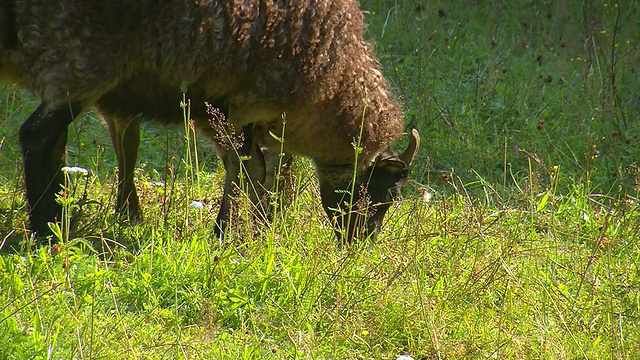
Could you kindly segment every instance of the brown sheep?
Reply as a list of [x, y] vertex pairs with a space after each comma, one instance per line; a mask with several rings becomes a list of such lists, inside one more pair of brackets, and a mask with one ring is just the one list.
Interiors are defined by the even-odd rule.
[[[238, 154], [251, 157], [245, 164], [252, 179], [259, 183], [268, 177], [261, 148], [279, 149], [280, 145], [269, 133], [281, 134], [284, 125], [284, 147], [286, 152], [311, 158], [316, 166], [324, 209], [336, 227], [336, 234], [348, 240], [375, 234], [390, 203], [407, 177], [410, 164], [418, 149], [418, 131], [412, 130], [408, 149], [398, 156], [389, 149], [401, 133], [403, 121], [400, 107], [390, 94], [370, 44], [363, 41], [364, 21], [357, 0], [179, 0], [163, 2], [155, 0], [0, 0], [0, 78], [32, 91], [42, 102], [20, 129], [31, 226], [39, 235], [48, 233], [48, 222], [59, 218], [60, 208], [54, 198], [60, 187], [68, 126], [79, 113], [94, 108], [107, 123], [118, 158], [119, 178], [118, 211], [136, 216], [140, 210], [132, 177], [139, 141], [138, 123], [142, 118], [173, 122], [181, 118], [174, 107], [184, 90], [196, 107], [193, 111], [197, 126], [211, 134], [203, 102], [209, 102], [220, 108], [235, 128], [241, 130], [245, 140]], [[241, 163], [235, 151], [214, 145], [226, 169], [225, 192], [216, 228], [222, 234], [229, 217], [229, 194], [238, 180]], [[366, 214], [350, 214], [344, 190], [352, 190], [354, 203], [368, 205]]]

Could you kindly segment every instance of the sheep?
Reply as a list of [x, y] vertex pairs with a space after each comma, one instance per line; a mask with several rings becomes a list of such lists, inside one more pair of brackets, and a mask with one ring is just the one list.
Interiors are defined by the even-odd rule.
[[[414, 128], [405, 151], [396, 155], [389, 146], [402, 134], [403, 116], [399, 103], [392, 97], [370, 43], [363, 40], [365, 22], [357, 0], [178, 0], [164, 3], [154, 0], [57, 0], [0, 0], [0, 79], [14, 83], [38, 96], [40, 104], [21, 126], [19, 136], [23, 155], [26, 191], [31, 230], [40, 235], [49, 234], [48, 222], [59, 219], [61, 211], [54, 194], [60, 192], [68, 125], [83, 111], [94, 110], [106, 122], [118, 159], [118, 186], [117, 211], [136, 218], [140, 212], [133, 176], [139, 142], [139, 122], [145, 120], [176, 122], [176, 108], [166, 105], [178, 102], [184, 92], [194, 106], [193, 115], [197, 127], [215, 139], [204, 103], [214, 104], [244, 140], [237, 149], [217, 140], [212, 147], [222, 159], [226, 173], [222, 203], [216, 223], [216, 232], [222, 237], [229, 220], [230, 195], [239, 182], [240, 168], [245, 167], [250, 178], [259, 183], [268, 181], [270, 170], [264, 159], [266, 151], [279, 151], [281, 143], [269, 134], [284, 134], [284, 152], [310, 158], [315, 165], [323, 207], [334, 227], [337, 237], [347, 242], [377, 234], [385, 214], [406, 179], [419, 145], [419, 134]], [[353, 214], [349, 201], [357, 211]]]

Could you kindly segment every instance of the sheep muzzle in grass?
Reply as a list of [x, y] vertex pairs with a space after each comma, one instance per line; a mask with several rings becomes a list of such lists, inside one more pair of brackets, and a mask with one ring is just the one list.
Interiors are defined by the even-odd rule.
[[355, 184], [338, 180], [345, 177], [351, 169], [346, 166], [338, 167], [319, 167], [320, 188], [323, 206], [334, 227], [336, 237], [344, 243], [351, 243], [356, 239], [375, 238], [381, 227], [384, 216], [394, 201], [399, 198], [403, 186], [407, 180], [411, 164], [418, 150], [420, 140], [418, 131], [413, 129], [411, 133], [408, 146], [401, 154], [396, 154], [390, 149], [379, 155], [374, 164], [369, 167], [356, 177]]

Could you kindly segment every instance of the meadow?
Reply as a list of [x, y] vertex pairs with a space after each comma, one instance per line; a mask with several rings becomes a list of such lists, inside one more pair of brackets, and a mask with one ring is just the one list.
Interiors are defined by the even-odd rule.
[[367, 38], [373, 42], [386, 76], [404, 107], [406, 129], [417, 128], [423, 140], [402, 200], [390, 209], [378, 239], [340, 247], [322, 209], [312, 164], [302, 158], [295, 161], [292, 179], [286, 183], [290, 196], [276, 197], [277, 208], [271, 224], [254, 224], [250, 203], [240, 198], [231, 235], [222, 243], [212, 234], [224, 177], [220, 162], [187, 124], [179, 129], [149, 124], [144, 127], [136, 177], [146, 220], [132, 225], [114, 216], [116, 163], [106, 129], [92, 113], [81, 116], [70, 126], [68, 162], [89, 172], [67, 172], [66, 192], [60, 198], [67, 215], [54, 229], [60, 245], [33, 247], [26, 231], [27, 221], [18, 130], [38, 100], [10, 84], [0, 87], [0, 342], [0, 359], [394, 359], [403, 354], [415, 359], [636, 359], [640, 354], [640, 6], [637, 1], [481, 1], [363, 0], [362, 7], [367, 13]]

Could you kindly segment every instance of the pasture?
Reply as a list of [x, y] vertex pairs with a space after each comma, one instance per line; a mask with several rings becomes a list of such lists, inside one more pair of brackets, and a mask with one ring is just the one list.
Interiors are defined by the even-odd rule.
[[[90, 113], [76, 119], [69, 131], [68, 165], [87, 169], [88, 173], [67, 171], [66, 191], [60, 197], [67, 216], [54, 230], [61, 243], [53, 248], [29, 246], [18, 129], [39, 102], [10, 84], [0, 87], [0, 345], [1, 359], [122, 358], [161, 359], [393, 359], [404, 354], [416, 359], [633, 359], [640, 355], [640, 5], [635, 1], [472, 1], [364, 0], [368, 31], [385, 74], [405, 109], [405, 129], [418, 128], [423, 140], [402, 200], [389, 210], [378, 240], [341, 248], [323, 211], [312, 165], [306, 159], [295, 160], [292, 177], [283, 182], [288, 194], [273, 200], [277, 205], [271, 224], [255, 224], [249, 202], [242, 199], [233, 215], [235, 225], [224, 244], [212, 234], [224, 177], [220, 163], [185, 120], [184, 128], [144, 125], [136, 177], [145, 221], [133, 225], [114, 217], [116, 162], [106, 128]], [[188, 99], [175, 101], [188, 115]]]

